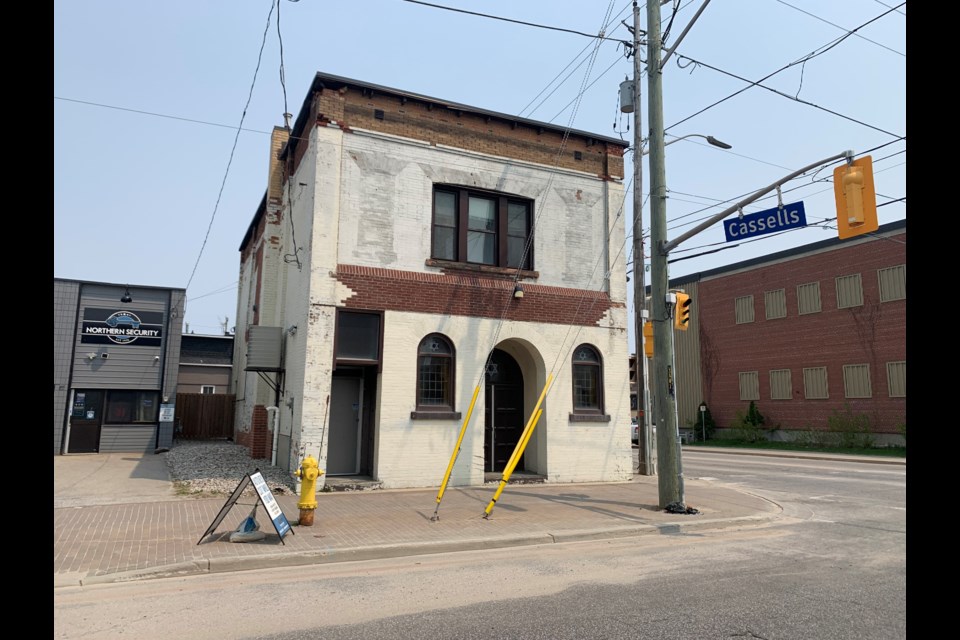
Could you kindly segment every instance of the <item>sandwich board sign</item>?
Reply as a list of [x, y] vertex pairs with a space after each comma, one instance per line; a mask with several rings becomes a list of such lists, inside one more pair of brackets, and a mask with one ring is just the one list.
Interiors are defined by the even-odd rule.
[[260, 471], [257, 469], [252, 473], [243, 478], [227, 500], [214, 520], [197, 543], [199, 545], [205, 537], [212, 534], [216, 529], [247, 487], [252, 483], [257, 493], [259, 502], [265, 508], [282, 544], [285, 534], [294, 532], [269, 488]]

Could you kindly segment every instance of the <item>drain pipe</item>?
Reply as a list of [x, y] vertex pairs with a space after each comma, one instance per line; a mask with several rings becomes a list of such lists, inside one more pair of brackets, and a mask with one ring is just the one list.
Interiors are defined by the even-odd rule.
[[265, 409], [268, 413], [272, 410], [274, 411], [272, 448], [271, 461], [271, 466], [276, 466], [277, 451], [278, 447], [279, 425], [279, 408], [276, 406], [270, 406]]

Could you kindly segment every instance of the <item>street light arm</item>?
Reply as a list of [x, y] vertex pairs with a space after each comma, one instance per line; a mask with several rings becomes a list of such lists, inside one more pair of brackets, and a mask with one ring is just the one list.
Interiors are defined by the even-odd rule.
[[[664, 143], [664, 147], [681, 140], [693, 137], [700, 137], [704, 139], [712, 145], [722, 149], [728, 149], [732, 148], [732, 145], [721, 141], [712, 136], [701, 134], [689, 134], [673, 139]], [[649, 149], [643, 151], [641, 155], [645, 155], [649, 154]]]
[[781, 185], [810, 170], [832, 161], [843, 158], [853, 158], [853, 151], [849, 150], [809, 165], [782, 178], [768, 186], [761, 189], [690, 230], [671, 241], [662, 244], [662, 255], [668, 255], [671, 250], [676, 248], [679, 244], [723, 219], [732, 213], [753, 202]]

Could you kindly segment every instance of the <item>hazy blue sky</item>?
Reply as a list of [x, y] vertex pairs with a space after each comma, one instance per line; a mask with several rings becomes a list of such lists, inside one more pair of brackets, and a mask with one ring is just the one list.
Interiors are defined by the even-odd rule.
[[[317, 71], [632, 141], [632, 117], [618, 112], [618, 86], [633, 70], [619, 43], [456, 12], [407, 0], [323, 1], [225, 0], [145, 2], [90, 0], [54, 3], [54, 145], [55, 193], [54, 276], [62, 278], [187, 288], [186, 322], [195, 333], [216, 333], [235, 324], [240, 243], [266, 187], [270, 129], [283, 123], [284, 109], [296, 114]], [[668, 236], [672, 238], [745, 196], [802, 167], [848, 149], [873, 156], [880, 224], [906, 217], [906, 4], [887, 0], [715, 0], [709, 3], [668, 63], [662, 82], [666, 140], [689, 134], [712, 135], [734, 146], [726, 152], [693, 137], [666, 147]], [[670, 276], [681, 276], [836, 236], [832, 167], [784, 186], [783, 202], [803, 201], [809, 227], [732, 246], [718, 224], [680, 245], [673, 253]], [[592, 34], [632, 40], [621, 21], [632, 24], [631, 3], [625, 0], [438, 0], [432, 4]], [[678, 6], [667, 45], [672, 47], [703, 1], [683, 0], [663, 5], [664, 28]], [[775, 194], [744, 210], [748, 213], [777, 206]], [[628, 191], [623, 216], [631, 229], [632, 195]], [[646, 79], [644, 75], [642, 112], [647, 129]], [[632, 158], [628, 157], [625, 184], [630, 184]], [[807, 61], [770, 75], [819, 51]], [[629, 236], [624, 254], [632, 256]]]

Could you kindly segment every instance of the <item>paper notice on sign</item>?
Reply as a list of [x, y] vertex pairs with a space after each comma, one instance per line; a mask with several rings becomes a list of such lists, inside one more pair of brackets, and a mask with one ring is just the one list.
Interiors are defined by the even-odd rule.
[[253, 482], [256, 490], [269, 514], [281, 538], [290, 530], [290, 526], [277, 502], [260, 472], [257, 472], [249, 476]]

